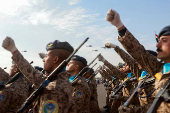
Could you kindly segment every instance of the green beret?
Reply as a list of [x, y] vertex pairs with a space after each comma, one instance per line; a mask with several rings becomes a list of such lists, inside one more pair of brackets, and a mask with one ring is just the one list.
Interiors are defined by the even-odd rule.
[[76, 60], [82, 62], [86, 67], [87, 63], [86, 59], [80, 56], [76, 55], [75, 55], [70, 59], [72, 60]]
[[47, 44], [46, 48], [47, 52], [49, 50], [58, 49], [62, 49], [66, 50], [71, 53], [75, 50], [74, 49], [68, 42], [61, 42], [58, 40], [53, 41], [55, 42], [51, 42]]

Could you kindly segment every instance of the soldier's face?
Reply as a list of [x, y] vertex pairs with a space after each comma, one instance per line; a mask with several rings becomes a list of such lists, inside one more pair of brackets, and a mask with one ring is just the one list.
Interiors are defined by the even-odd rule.
[[67, 64], [66, 71], [70, 72], [74, 72], [75, 70], [76, 65], [74, 60], [72, 60]]
[[160, 40], [156, 46], [158, 48], [157, 51], [158, 53], [157, 58], [161, 59], [162, 60], [166, 63], [170, 63], [170, 36], [162, 36], [161, 35]]
[[12, 64], [11, 67], [9, 75], [12, 77], [17, 73], [17, 68], [15, 64]]
[[46, 57], [43, 58], [44, 66], [44, 71], [47, 71], [52, 72], [54, 67], [53, 65], [54, 57], [52, 53], [52, 51], [48, 50], [50, 51], [47, 51]]

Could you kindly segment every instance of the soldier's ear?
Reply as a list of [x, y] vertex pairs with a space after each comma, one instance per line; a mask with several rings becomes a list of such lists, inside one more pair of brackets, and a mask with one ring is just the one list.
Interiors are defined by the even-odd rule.
[[14, 72], [16, 73], [20, 71], [18, 68], [15, 68]]
[[58, 63], [59, 59], [58, 55], [57, 57], [56, 55], [53, 60], [53, 63]]
[[79, 65], [76, 65], [75, 68], [75, 70], [78, 70], [79, 69]]

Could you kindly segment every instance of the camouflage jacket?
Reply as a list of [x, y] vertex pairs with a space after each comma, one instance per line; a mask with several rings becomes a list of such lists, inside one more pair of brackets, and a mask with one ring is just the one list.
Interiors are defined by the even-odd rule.
[[80, 113], [88, 113], [90, 112], [89, 107], [90, 97], [91, 93], [90, 95], [90, 89], [87, 82], [86, 81], [85, 77], [81, 77], [81, 79], [71, 87], [73, 87], [73, 92], [72, 96], [77, 106], [77, 112]]
[[0, 91], [0, 109], [1, 113], [16, 112], [17, 112], [17, 111], [21, 106], [29, 95], [29, 90], [30, 82], [24, 77], [22, 77], [18, 79], [14, 82], [5, 86], [5, 88]]
[[111, 64], [106, 60], [104, 61], [104, 65], [106, 65], [112, 72], [115, 78], [118, 78], [122, 80], [127, 76], [126, 74], [122, 72], [114, 66]]
[[[72, 89], [71, 85], [69, 81], [70, 74], [67, 73], [67, 72], [63, 72], [57, 75], [57, 79], [52, 82], [49, 83], [47, 87], [43, 91], [36, 100], [35, 105], [33, 109], [34, 112], [37, 113], [49, 112], [54, 113], [56, 112], [61, 113], [75, 113], [77, 112], [76, 105], [71, 95], [72, 95]], [[26, 78], [32, 82], [34, 84], [38, 86], [45, 80], [46, 76], [42, 73], [31, 66], [28, 61], [24, 59], [20, 52], [16, 52], [12, 57], [12, 58], [17, 65], [20, 70]]]
[[[145, 49], [132, 34], [127, 30], [124, 36], [118, 36], [118, 39], [119, 41], [123, 46], [128, 53], [141, 65], [144, 70], [148, 72], [151, 76], [156, 77], [154, 76], [156, 73], [160, 73], [162, 75], [160, 79], [161, 80], [155, 79], [155, 94], [157, 94], [164, 84], [168, 79], [170, 76], [170, 71], [164, 74], [163, 73], [163, 67], [164, 63], [159, 62], [156, 57], [148, 53]], [[170, 110], [170, 104], [164, 101], [165, 102], [162, 102], [157, 111], [158, 112], [169, 112]]]

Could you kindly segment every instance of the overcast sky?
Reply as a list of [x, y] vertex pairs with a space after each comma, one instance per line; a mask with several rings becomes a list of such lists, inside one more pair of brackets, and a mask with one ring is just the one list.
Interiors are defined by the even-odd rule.
[[[67, 41], [75, 48], [80, 45], [88, 36], [89, 38], [88, 42], [81, 48], [77, 54], [86, 58], [88, 62], [92, 61], [100, 52], [109, 62], [116, 66], [119, 62], [123, 62], [113, 49], [103, 49], [105, 43], [108, 42], [118, 45], [123, 48], [120, 44], [117, 39], [118, 33], [114, 26], [113, 26], [105, 20], [106, 15], [107, 11], [111, 8], [117, 11], [120, 15], [122, 21], [125, 25], [133, 34], [145, 47], [147, 49], [156, 50], [155, 32], [156, 30], [157, 35], [161, 29], [165, 26], [169, 24], [170, 13], [169, 0], [128, 0], [0, 0], [0, 41], [1, 45], [3, 40], [7, 35], [13, 38], [15, 42], [17, 47], [28, 61], [34, 61], [33, 66], [39, 66], [43, 67], [43, 61], [39, 58], [38, 53], [42, 52], [46, 53], [46, 44], [55, 40]], [[5, 50], [1, 46], [0, 50], [0, 60], [1, 68], [7, 67], [6, 71], [9, 72], [11, 64], [11, 53]], [[101, 66], [103, 64], [97, 60], [95, 61], [99, 64], [93, 69], [96, 69], [100, 63]], [[85, 47], [88, 45], [92, 45], [92, 47]], [[91, 50], [99, 50], [96, 52]], [[28, 52], [21, 52], [25, 50]]]

